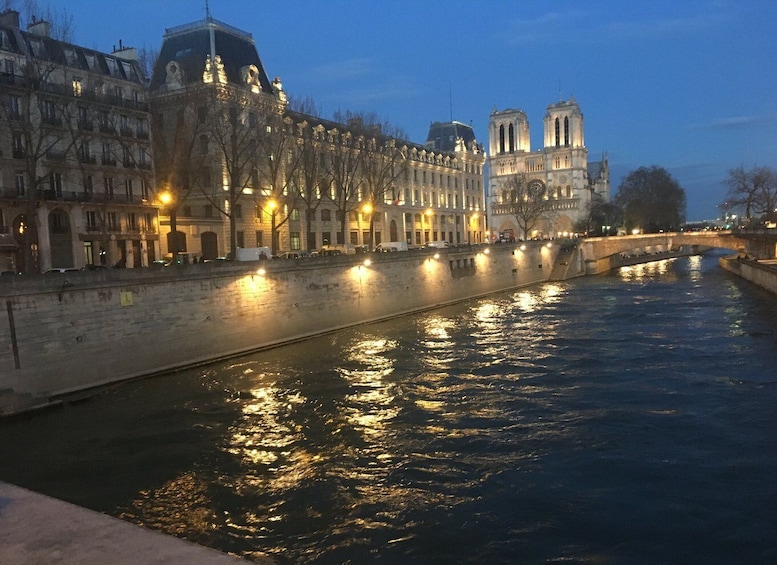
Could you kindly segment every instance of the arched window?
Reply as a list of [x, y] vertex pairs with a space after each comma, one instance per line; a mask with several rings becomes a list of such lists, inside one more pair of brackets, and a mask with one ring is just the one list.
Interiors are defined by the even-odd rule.
[[569, 145], [569, 121], [568, 117], [564, 117], [564, 145], [568, 147]]
[[560, 146], [560, 123], [558, 118], [556, 118], [555, 121], [555, 146], [558, 147]]
[[505, 126], [501, 125], [500, 124], [499, 129], [499, 153], [504, 153], [505, 151], [504, 127]]
[[510, 153], [514, 153], [515, 149], [514, 136], [514, 128], [513, 124], [510, 124], [509, 127], [508, 131], [509, 143], [509, 151]]

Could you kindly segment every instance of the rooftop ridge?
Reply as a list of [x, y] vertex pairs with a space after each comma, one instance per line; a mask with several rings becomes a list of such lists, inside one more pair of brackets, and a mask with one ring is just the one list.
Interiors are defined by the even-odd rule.
[[235, 27], [225, 23], [210, 16], [201, 20], [165, 29], [165, 37], [183, 33], [206, 27], [213, 27], [218, 28], [239, 38], [247, 40], [253, 44], [254, 42], [252, 34], [241, 30]]

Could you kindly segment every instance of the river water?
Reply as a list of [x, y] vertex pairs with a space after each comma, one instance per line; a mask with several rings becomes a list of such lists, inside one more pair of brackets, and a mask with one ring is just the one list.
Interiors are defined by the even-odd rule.
[[649, 263], [604, 276], [538, 285], [374, 325], [364, 326], [216, 365], [120, 386], [86, 402], [0, 424], [0, 479], [248, 558], [263, 551], [280, 563], [777, 563], [777, 299], [719, 269], [715, 255]]

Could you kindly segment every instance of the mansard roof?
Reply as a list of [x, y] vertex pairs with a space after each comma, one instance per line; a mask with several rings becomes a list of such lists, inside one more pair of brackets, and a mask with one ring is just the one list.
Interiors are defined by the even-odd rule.
[[[313, 128], [320, 126], [329, 131], [335, 129], [341, 132], [349, 132], [353, 135], [365, 135], [365, 137], [374, 137], [381, 142], [385, 142], [394, 139], [399, 147], [405, 146], [412, 154], [414, 149], [416, 154], [429, 154], [430, 147], [403, 139], [395, 138], [381, 133], [358, 127], [353, 124], [344, 124], [297, 112], [287, 109], [284, 114], [297, 123], [305, 121]], [[431, 155], [445, 156], [453, 163], [457, 162], [458, 156], [453, 149], [449, 150], [438, 150], [431, 147], [432, 151]]]
[[454, 152], [457, 147], [457, 139], [461, 138], [464, 142], [466, 147], [470, 147], [473, 142], [477, 141], [472, 127], [457, 121], [449, 122], [433, 122], [430, 127], [425, 147], [439, 151], [450, 152]]
[[207, 58], [212, 56], [221, 58], [228, 83], [235, 85], [244, 84], [240, 70], [251, 65], [257, 67], [259, 84], [263, 92], [272, 93], [272, 88], [257, 51], [252, 35], [209, 16], [200, 21], [166, 29], [160, 53], [154, 69], [151, 85], [151, 90], [164, 90], [166, 82], [166, 66], [172, 61], [177, 61], [183, 72], [185, 84], [202, 83]]
[[120, 57], [114, 54], [108, 54], [55, 39], [51, 37], [28, 32], [13, 26], [4, 25], [0, 27], [0, 51], [10, 52], [26, 58], [80, 70], [87, 72], [96, 73], [122, 80], [130, 81], [139, 84], [143, 84], [145, 79], [137, 61]]

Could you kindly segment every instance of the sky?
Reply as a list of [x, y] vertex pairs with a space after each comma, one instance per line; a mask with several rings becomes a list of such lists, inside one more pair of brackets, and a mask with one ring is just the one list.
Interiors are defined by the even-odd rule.
[[[424, 143], [431, 122], [455, 120], [472, 125], [479, 141], [487, 147], [489, 115], [496, 110], [518, 108], [526, 111], [531, 129], [531, 150], [542, 148], [544, 114], [548, 105], [575, 97], [584, 115], [585, 139], [590, 161], [608, 155], [613, 196], [624, 176], [639, 167], [656, 165], [666, 169], [686, 192], [688, 221], [717, 218], [726, 195], [725, 178], [732, 167], [777, 166], [777, 2], [766, 0], [535, 1], [531, 0], [293, 0], [286, 2], [255, 0], [208, 0], [212, 17], [252, 34], [268, 77], [280, 77], [289, 96], [313, 99], [321, 117], [331, 118], [335, 111], [369, 112], [403, 129], [412, 142]], [[118, 3], [101, 0], [51, 0], [48, 4], [73, 16], [75, 43], [110, 53], [121, 40], [125, 46], [159, 49], [166, 29], [205, 18], [205, 0], [136, 0]]]

